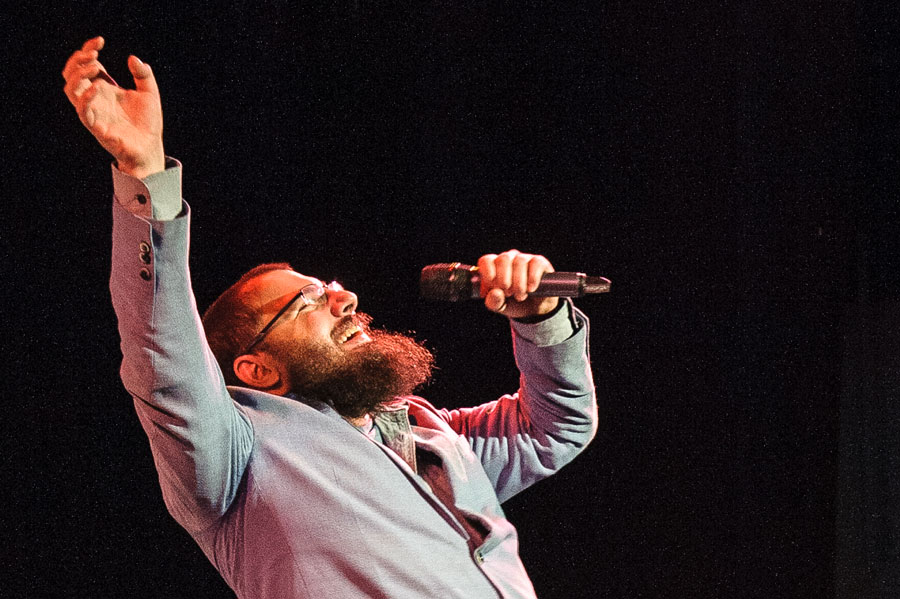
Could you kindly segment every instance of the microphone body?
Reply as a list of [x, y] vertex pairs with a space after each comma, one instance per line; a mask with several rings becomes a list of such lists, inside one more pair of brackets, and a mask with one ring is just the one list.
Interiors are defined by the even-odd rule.
[[[420, 280], [420, 293], [425, 299], [440, 301], [460, 301], [480, 298], [480, 274], [477, 267], [459, 263], [443, 263], [426, 266], [422, 269]], [[583, 273], [569, 272], [554, 272], [544, 274], [537, 289], [528, 295], [550, 297], [581, 297], [588, 294], [609, 292], [611, 281], [603, 277], [587, 276]]]

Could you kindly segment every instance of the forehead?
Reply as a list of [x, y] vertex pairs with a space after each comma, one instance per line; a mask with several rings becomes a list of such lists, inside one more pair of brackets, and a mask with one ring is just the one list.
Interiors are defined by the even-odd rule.
[[246, 282], [241, 289], [241, 294], [250, 305], [262, 312], [277, 311], [296, 294], [303, 286], [320, 282], [319, 280], [293, 271], [283, 270], [274, 270], [262, 274]]

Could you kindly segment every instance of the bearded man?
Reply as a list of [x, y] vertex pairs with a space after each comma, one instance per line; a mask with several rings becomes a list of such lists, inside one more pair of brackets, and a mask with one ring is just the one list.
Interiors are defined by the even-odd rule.
[[66, 93], [85, 126], [114, 157], [112, 297], [119, 323], [123, 356], [121, 376], [149, 440], [167, 509], [192, 537], [239, 597], [268, 599], [432, 598], [535, 598], [533, 587], [519, 557], [516, 529], [504, 516], [500, 503], [562, 467], [586, 446], [596, 432], [597, 411], [587, 352], [587, 319], [566, 300], [529, 296], [552, 266], [544, 257], [511, 251], [483, 256], [478, 262], [486, 308], [510, 319], [521, 383], [518, 393], [472, 408], [440, 410], [410, 392], [429, 378], [433, 358], [420, 344], [404, 336], [371, 329], [354, 293], [294, 271], [286, 264], [265, 264], [250, 271], [214, 302], [200, 322], [187, 269], [190, 212], [180, 193], [181, 164], [164, 155], [159, 93], [150, 67], [132, 55], [128, 64], [137, 89], [117, 87], [98, 60], [103, 38], [93, 38], [72, 54], [63, 72]]

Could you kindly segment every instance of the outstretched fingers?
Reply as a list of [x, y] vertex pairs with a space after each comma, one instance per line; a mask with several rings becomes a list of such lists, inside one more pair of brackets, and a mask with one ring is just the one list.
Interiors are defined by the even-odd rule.
[[98, 36], [89, 40], [69, 57], [62, 73], [66, 81], [64, 90], [82, 122], [106, 150], [114, 156], [121, 172], [140, 178], [165, 169], [162, 141], [162, 116], [158, 89], [151, 68], [133, 56], [129, 57], [128, 65], [137, 89], [126, 89], [118, 86], [108, 74], [99, 59], [99, 53], [105, 44], [103, 38]]
[[78, 101], [81, 96], [91, 85], [91, 80], [96, 77], [99, 70], [99, 65], [95, 62], [80, 67], [76, 70], [72, 72], [64, 87], [64, 91], [70, 102], [77, 107]]
[[147, 64], [141, 61], [138, 57], [131, 55], [128, 60], [128, 67], [134, 79], [136, 90], [143, 92], [151, 92], [158, 95], [158, 87], [153, 73], [151, 67]]
[[105, 43], [105, 39], [101, 36], [96, 36], [93, 38], [89, 39], [84, 43], [82, 47], [82, 51], [87, 51], [94, 50], [99, 51], [104, 47]]
[[99, 61], [99, 52], [104, 46], [104, 39], [99, 36], [85, 42], [81, 49], [74, 52], [67, 61], [62, 71], [62, 75], [66, 82], [63, 90], [72, 104], [78, 107], [78, 99], [90, 86], [94, 80], [100, 78], [105, 80], [112, 85], [116, 86], [115, 82]]
[[104, 44], [103, 38], [99, 36], [86, 41], [83, 45], [82, 48], [72, 53], [66, 63], [62, 72], [63, 77], [68, 80], [71, 76], [72, 72], [82, 66], [92, 61], [96, 61]]

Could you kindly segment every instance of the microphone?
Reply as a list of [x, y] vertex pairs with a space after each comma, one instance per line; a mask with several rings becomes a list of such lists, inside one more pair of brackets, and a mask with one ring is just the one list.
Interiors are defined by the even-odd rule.
[[[437, 301], [458, 301], [480, 298], [480, 275], [477, 267], [456, 262], [429, 265], [422, 268], [420, 280], [420, 293], [424, 299]], [[544, 273], [537, 289], [529, 294], [534, 296], [581, 297], [587, 294], [605, 293], [610, 290], [611, 281], [603, 277], [595, 276], [587, 276], [583, 273], [567, 272]]]

